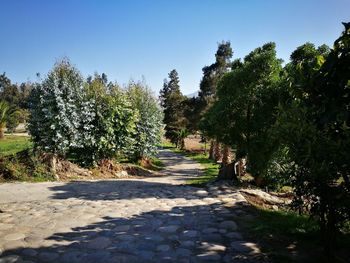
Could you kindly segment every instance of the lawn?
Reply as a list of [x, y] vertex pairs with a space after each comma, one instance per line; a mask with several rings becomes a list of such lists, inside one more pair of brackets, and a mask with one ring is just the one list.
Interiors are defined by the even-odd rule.
[[0, 140], [0, 156], [5, 156], [14, 154], [25, 149], [33, 147], [32, 146], [32, 142], [30, 141], [30, 137], [26, 136], [21, 136], [5, 135], [5, 138]]

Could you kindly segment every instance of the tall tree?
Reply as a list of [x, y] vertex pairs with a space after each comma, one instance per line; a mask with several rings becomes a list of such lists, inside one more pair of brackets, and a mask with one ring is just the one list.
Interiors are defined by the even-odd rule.
[[[83, 143], [91, 140], [91, 136], [88, 136], [88, 133], [82, 134], [80, 128], [83, 121], [90, 120], [92, 116], [88, 116], [89, 113], [93, 114], [90, 109], [86, 109], [90, 106], [84, 104], [83, 100], [84, 96], [83, 81], [82, 77], [78, 70], [72, 66], [67, 59], [57, 63], [42, 84], [38, 84], [32, 93], [31, 104], [31, 115], [29, 123], [29, 129], [36, 147], [40, 148], [48, 152], [61, 155], [66, 155], [71, 147], [82, 147]], [[92, 127], [87, 125], [85, 131], [91, 131]]]
[[182, 143], [179, 144], [179, 132], [185, 128], [186, 121], [184, 117], [184, 102], [185, 98], [182, 94], [180, 90], [178, 73], [174, 68], [169, 74], [169, 80], [165, 80], [164, 83], [163, 88], [160, 92], [160, 97], [161, 105], [163, 108], [164, 113], [165, 135], [169, 140], [177, 145], [181, 145]]
[[275, 43], [269, 43], [261, 47], [256, 49], [246, 56], [243, 63], [236, 61], [231, 72], [227, 73], [219, 83], [218, 89], [216, 94], [217, 98], [213, 105], [204, 116], [205, 123], [202, 127], [225, 144], [235, 148], [237, 158], [248, 156], [248, 164], [251, 171], [257, 178], [264, 174], [271, 153], [274, 145], [270, 139], [270, 135], [269, 130], [274, 122], [274, 110], [278, 103], [278, 90], [279, 76], [281, 69], [281, 60], [276, 58]]
[[223, 42], [218, 45], [217, 51], [215, 55], [215, 63], [208, 66], [203, 67], [202, 72], [203, 70], [203, 77], [200, 83], [199, 97], [202, 103], [202, 111], [205, 112], [213, 101], [214, 101], [216, 93], [218, 83], [220, 79], [224, 74], [230, 70], [231, 66], [231, 60], [233, 53], [230, 42]]
[[290, 157], [292, 166], [289, 173], [295, 192], [294, 204], [302, 211], [306, 210], [318, 219], [324, 236], [324, 242], [327, 253], [331, 256], [332, 249], [335, 243], [335, 237], [344, 222], [350, 219], [350, 161], [348, 152], [350, 148], [350, 117], [349, 113], [350, 101], [350, 23], [344, 23], [345, 29], [341, 36], [334, 42], [334, 48], [330, 50], [322, 46], [318, 48], [308, 43], [296, 49], [291, 56], [291, 63], [286, 66], [289, 88], [289, 99], [285, 105], [280, 108], [278, 119], [278, 133], [284, 146], [288, 147], [288, 156]]
[[[205, 66], [202, 70], [203, 70], [203, 77], [200, 84], [199, 100], [199, 104], [200, 110], [203, 114], [208, 110], [215, 100], [218, 83], [225, 73], [229, 71], [231, 67], [231, 60], [233, 53], [230, 42], [223, 42], [218, 45], [218, 48], [215, 57], [216, 59], [214, 63], [209, 66]], [[217, 137], [212, 137], [216, 141], [211, 144], [211, 148], [209, 152], [209, 158], [217, 160], [221, 159], [220, 145]], [[228, 152], [225, 146], [225, 153], [229, 153]], [[227, 159], [226, 155], [223, 159]], [[197, 121], [199, 121], [199, 117]]]
[[137, 110], [139, 115], [136, 124], [135, 132], [132, 138], [132, 142], [128, 150], [129, 154], [137, 161], [149, 159], [156, 154], [157, 145], [160, 141], [161, 131], [163, 125], [162, 122], [163, 117], [162, 112], [156, 99], [146, 83], [142, 82], [129, 82], [127, 89], [127, 93], [133, 109]]

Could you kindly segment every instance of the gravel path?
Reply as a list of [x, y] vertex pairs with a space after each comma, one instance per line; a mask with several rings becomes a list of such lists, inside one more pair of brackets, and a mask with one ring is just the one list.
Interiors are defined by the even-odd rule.
[[239, 205], [245, 202], [244, 197], [235, 190], [214, 186], [202, 189], [184, 185], [187, 179], [200, 175], [202, 168], [198, 163], [167, 150], [161, 150], [159, 156], [166, 166], [163, 177], [132, 180], [115, 180], [54, 183], [17, 183], [0, 185], [0, 248], [0, 262], [82, 262], [86, 263], [105, 262], [249, 262], [261, 262], [261, 254], [257, 245], [243, 240], [238, 228], [232, 217], [239, 215], [245, 216]]

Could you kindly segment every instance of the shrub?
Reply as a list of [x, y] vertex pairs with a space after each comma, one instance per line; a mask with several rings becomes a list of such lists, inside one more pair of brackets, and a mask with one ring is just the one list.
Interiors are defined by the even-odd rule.
[[135, 160], [139, 160], [144, 158], [148, 159], [155, 156], [157, 146], [160, 142], [163, 115], [155, 97], [146, 85], [140, 82], [136, 83], [131, 81], [128, 86], [127, 93], [130, 99], [132, 107], [138, 111], [139, 116], [136, 122], [136, 127], [130, 147], [127, 150], [127, 154]]

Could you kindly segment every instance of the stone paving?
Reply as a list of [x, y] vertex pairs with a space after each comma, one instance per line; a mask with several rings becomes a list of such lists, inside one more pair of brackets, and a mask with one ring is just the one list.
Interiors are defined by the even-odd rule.
[[183, 185], [187, 179], [199, 175], [202, 171], [201, 166], [189, 159], [166, 150], [161, 150], [159, 156], [165, 164], [164, 177], [160, 177], [132, 180], [114, 180], [55, 183], [17, 183], [0, 185], [0, 249], [0, 262], [65, 262], [69, 263], [80, 262], [88, 263], [101, 262], [248, 262], [263, 262], [259, 248], [256, 244], [244, 240], [234, 220], [234, 216], [244, 216], [245, 212], [239, 208], [245, 201], [244, 197], [236, 190], [214, 186], [204, 189]]

